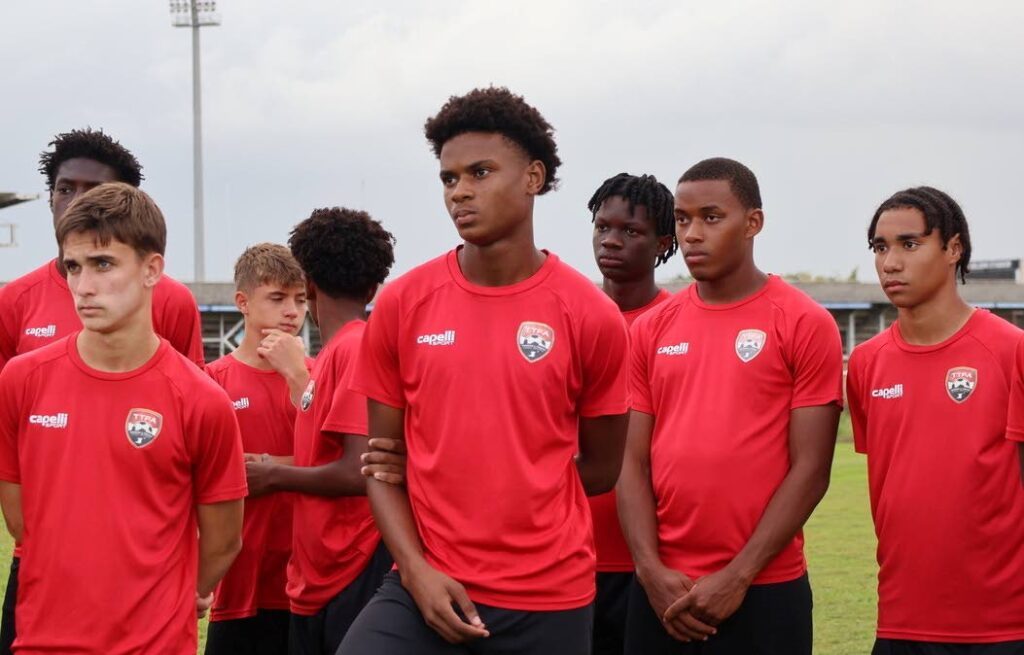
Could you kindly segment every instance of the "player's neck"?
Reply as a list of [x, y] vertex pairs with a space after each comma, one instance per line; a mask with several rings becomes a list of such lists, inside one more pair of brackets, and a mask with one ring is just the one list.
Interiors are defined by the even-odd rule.
[[240, 362], [249, 366], [262, 370], [272, 370], [273, 367], [262, 357], [258, 353], [257, 349], [262, 338], [262, 330], [257, 327], [245, 325], [245, 333], [242, 342], [236, 350], [231, 353], [234, 358]]
[[79, 333], [75, 346], [83, 362], [88, 366], [98, 371], [110, 373], [120, 373], [134, 370], [142, 366], [151, 359], [159, 347], [161, 341], [153, 329], [151, 317], [147, 308], [145, 315], [113, 332], [105, 333], [84, 329]]
[[948, 288], [944, 288], [932, 298], [913, 307], [902, 307], [898, 309], [898, 321], [900, 334], [907, 343], [914, 345], [933, 345], [941, 343], [954, 335], [964, 326], [975, 310], [959, 296], [954, 281]]
[[317, 302], [317, 321], [321, 336], [321, 343], [325, 344], [347, 324], [353, 320], [366, 320], [366, 302], [347, 299], [329, 299], [321, 296]]
[[708, 304], [729, 304], [738, 302], [756, 293], [766, 284], [768, 276], [757, 268], [752, 259], [747, 259], [742, 266], [721, 277], [714, 280], [705, 280], [696, 282], [698, 293], [702, 301]]
[[622, 312], [639, 309], [651, 303], [657, 296], [660, 291], [659, 287], [655, 284], [653, 270], [649, 276], [636, 280], [620, 281], [604, 278], [602, 285], [603, 290], [616, 304]]
[[529, 278], [543, 266], [547, 256], [536, 247], [533, 236], [532, 222], [525, 222], [519, 231], [506, 238], [484, 246], [477, 245], [466, 242], [458, 251], [458, 263], [464, 277], [473, 284], [489, 287], [509, 286]]

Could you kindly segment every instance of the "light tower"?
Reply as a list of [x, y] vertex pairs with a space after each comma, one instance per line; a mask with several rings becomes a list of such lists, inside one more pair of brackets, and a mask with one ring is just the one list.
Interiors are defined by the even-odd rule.
[[204, 218], [203, 209], [202, 138], [201, 105], [200, 27], [213, 26], [221, 24], [215, 1], [195, 0], [170, 0], [170, 10], [172, 17], [172, 24], [176, 27], [190, 27], [192, 34], [193, 143], [193, 154], [194, 172], [193, 179], [194, 201], [194, 280], [200, 282], [205, 280]]

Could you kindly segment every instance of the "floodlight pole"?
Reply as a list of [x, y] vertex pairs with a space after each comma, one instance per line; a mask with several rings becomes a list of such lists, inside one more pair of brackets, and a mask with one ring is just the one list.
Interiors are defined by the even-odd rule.
[[175, 27], [191, 27], [192, 37], [192, 84], [193, 106], [193, 182], [194, 204], [194, 281], [201, 282], [205, 280], [204, 198], [203, 187], [201, 86], [200, 37], [200, 27], [210, 25], [218, 25], [220, 21], [216, 11], [216, 2], [208, 0], [170, 0], [170, 8]]

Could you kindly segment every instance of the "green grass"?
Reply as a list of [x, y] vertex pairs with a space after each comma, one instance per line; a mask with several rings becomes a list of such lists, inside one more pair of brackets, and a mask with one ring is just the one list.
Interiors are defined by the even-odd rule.
[[[876, 568], [874, 557], [875, 541], [870, 517], [864, 457], [853, 453], [848, 416], [844, 413], [840, 429], [840, 438], [834, 462], [830, 489], [806, 527], [806, 547], [814, 596], [815, 651], [816, 655], [844, 655], [869, 652], [874, 639]], [[11, 547], [11, 542], [5, 531], [0, 531], [0, 589], [5, 588]], [[206, 624], [204, 620], [200, 625], [200, 654], [205, 642]]]

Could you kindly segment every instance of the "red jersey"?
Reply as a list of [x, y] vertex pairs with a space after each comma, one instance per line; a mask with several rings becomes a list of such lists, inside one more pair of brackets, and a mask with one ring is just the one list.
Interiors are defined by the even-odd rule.
[[[618, 517], [614, 490], [607, 493], [589, 497], [589, 501], [593, 520], [598, 572], [631, 572], [635, 568], [626, 542], [623, 535]], [[621, 312], [627, 326], [631, 326], [639, 316], [668, 299], [672, 295], [662, 288], [654, 299], [645, 306], [632, 310]]]
[[230, 401], [217, 385], [163, 340], [152, 359], [131, 372], [109, 373], [90, 369], [78, 354], [75, 334], [10, 361], [0, 373], [0, 479], [20, 485], [24, 525], [17, 605], [17, 637], [13, 646], [17, 653], [72, 652], [194, 654], [197, 646], [195, 607], [198, 552], [196, 506], [239, 499], [247, 494], [240, 436]]
[[[75, 309], [75, 304], [66, 280], [58, 271], [56, 260], [52, 260], [37, 269], [7, 284], [0, 288], [0, 369], [13, 357], [33, 350], [80, 330], [82, 326]], [[153, 289], [152, 304], [154, 331], [169, 341], [174, 348], [202, 368], [204, 361], [200, 316], [194, 297], [185, 285], [164, 275]]]
[[[652, 484], [656, 500], [660, 560], [666, 565], [696, 579], [723, 569], [749, 541], [774, 493], [790, 470], [789, 441], [790, 416], [793, 409], [842, 403], [842, 349], [838, 329], [832, 316], [813, 300], [778, 277], [770, 276], [762, 289], [737, 303], [709, 305], [700, 300], [695, 283], [637, 320], [632, 327], [633, 347], [632, 384], [635, 410], [655, 416], [650, 452]], [[755, 578], [754, 585], [795, 580], [806, 571], [801, 532]]]
[[589, 604], [595, 593], [595, 557], [589, 508], [573, 457], [578, 451], [578, 419], [622, 414], [629, 409], [625, 357], [628, 346], [626, 329], [615, 305], [591, 282], [550, 253], [538, 271], [520, 283], [498, 287], [475, 286], [462, 275], [456, 249], [413, 270], [382, 289], [366, 330], [353, 387], [378, 402], [405, 409], [408, 494], [428, 563], [462, 583], [473, 601], [514, 610], [564, 610]]
[[1005, 438], [1015, 348], [1021, 341], [1021, 330], [984, 310], [976, 310], [963, 328], [944, 342], [929, 346], [910, 345], [903, 340], [897, 324], [855, 349], [848, 365], [848, 397], [857, 451], [866, 453], [872, 510], [878, 542], [878, 637], [918, 641], [983, 643], [1024, 639], [1024, 494], [1015, 444]]
[[[288, 592], [293, 613], [308, 616], [314, 615], [364, 571], [380, 540], [379, 535], [366, 496], [340, 496], [334, 498], [309, 494], [295, 494], [293, 552], [288, 568]], [[295, 466], [319, 466], [336, 461], [344, 455], [342, 435], [367, 435], [367, 402], [365, 397], [348, 389], [366, 322], [357, 320], [345, 324], [324, 346], [314, 362], [309, 383], [302, 397], [295, 427]]]
[[[288, 610], [289, 602], [286, 592], [286, 570], [291, 551], [292, 529], [292, 495], [288, 493], [275, 493], [246, 499], [242, 537], [242, 549], [216, 590], [209, 620], [214, 621], [242, 618], [255, 615], [258, 609]], [[276, 371], [254, 368], [229, 355], [216, 360], [206, 367], [206, 372], [229, 394], [239, 424], [244, 452], [280, 456], [292, 456], [294, 426], [296, 411], [291, 402], [288, 384]]]

